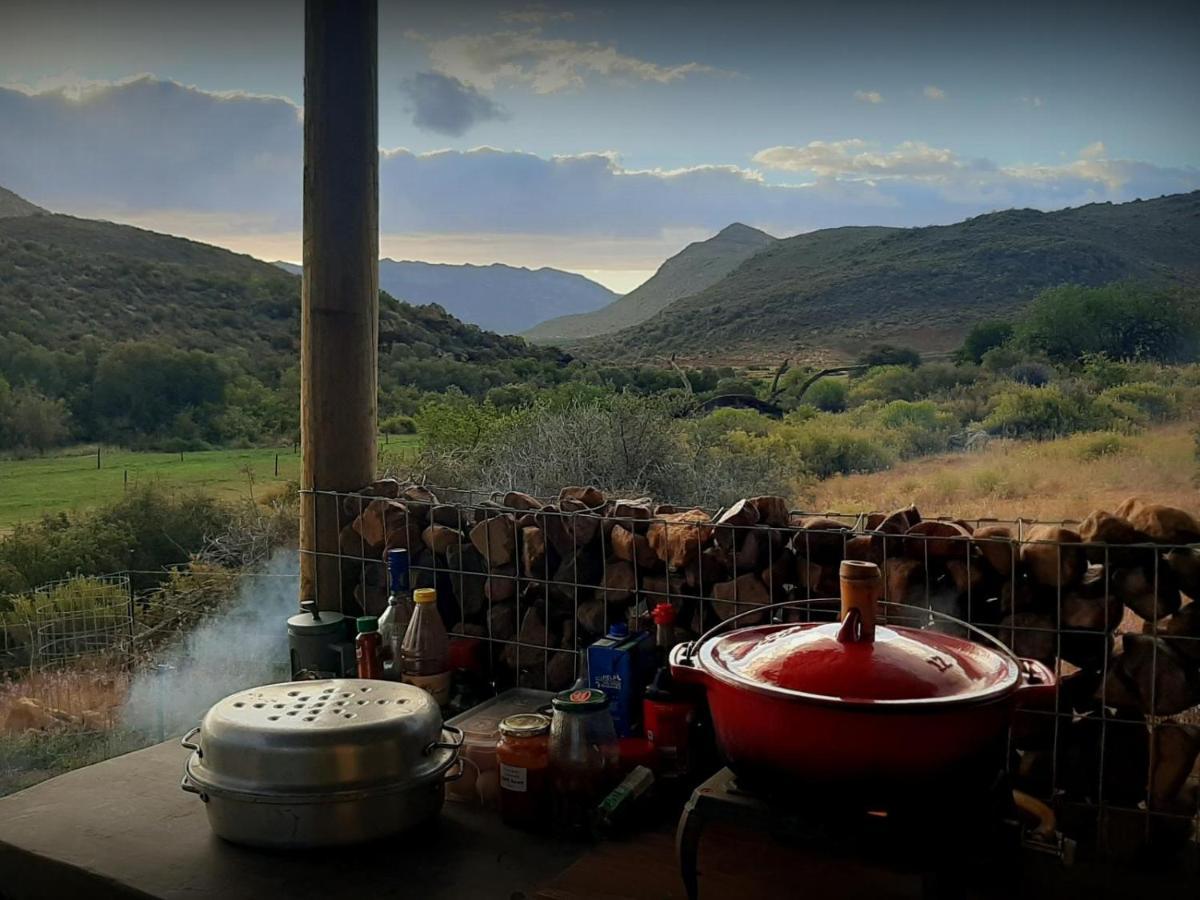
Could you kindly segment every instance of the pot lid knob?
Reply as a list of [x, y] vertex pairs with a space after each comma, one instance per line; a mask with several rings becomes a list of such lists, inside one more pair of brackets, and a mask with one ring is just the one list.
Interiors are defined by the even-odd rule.
[[877, 616], [877, 604], [882, 592], [882, 577], [878, 566], [871, 562], [852, 560], [843, 560], [839, 569], [841, 596], [841, 618], [843, 625], [836, 638], [842, 643], [873, 643], [875, 635], [875, 624]]

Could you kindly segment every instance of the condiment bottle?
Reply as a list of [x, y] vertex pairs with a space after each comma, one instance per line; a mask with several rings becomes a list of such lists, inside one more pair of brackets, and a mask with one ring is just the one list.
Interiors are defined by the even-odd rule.
[[577, 831], [589, 831], [593, 809], [620, 779], [618, 742], [609, 708], [609, 698], [601, 689], [585, 688], [561, 692], [552, 699], [553, 716], [550, 733], [550, 751], [552, 795], [555, 822], [561, 828]]
[[357, 619], [357, 635], [355, 645], [357, 668], [357, 676], [362, 679], [383, 679], [384, 673], [381, 652], [381, 639], [378, 629], [378, 619], [372, 616], [364, 616]]
[[440, 706], [446, 705], [450, 698], [451, 676], [449, 661], [449, 638], [438, 611], [436, 591], [430, 588], [421, 588], [413, 593], [414, 610], [401, 646], [403, 681], [428, 691]]
[[670, 673], [669, 662], [670, 653], [675, 644], [675, 627], [676, 611], [670, 603], [660, 603], [654, 608], [653, 617], [657, 627], [657, 639], [656, 654], [659, 667], [644, 693], [642, 711], [645, 735], [657, 751], [662, 774], [669, 776], [681, 775], [686, 772], [688, 761], [688, 740], [697, 704], [695, 696], [684, 687], [676, 684]]
[[499, 723], [500, 738], [496, 749], [499, 766], [499, 805], [501, 817], [507, 824], [528, 829], [544, 828], [549, 825], [551, 792], [550, 777], [549, 735], [551, 721], [547, 716], [534, 713], [508, 716]]
[[393, 680], [401, 680], [402, 668], [399, 663], [403, 641], [412, 612], [412, 603], [409, 584], [409, 558], [407, 549], [397, 548], [387, 552], [390, 591], [387, 607], [379, 619], [379, 628], [382, 644], [382, 655], [386, 676]]

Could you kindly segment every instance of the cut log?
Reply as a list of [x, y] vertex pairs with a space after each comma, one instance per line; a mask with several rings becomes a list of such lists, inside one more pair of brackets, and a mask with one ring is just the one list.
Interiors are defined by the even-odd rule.
[[515, 599], [517, 592], [516, 566], [510, 564], [506, 566], [492, 567], [484, 589], [486, 598], [493, 603], [505, 602]]
[[1171, 804], [1177, 797], [1191, 774], [1200, 753], [1200, 725], [1192, 724], [1164, 723], [1154, 726], [1151, 732], [1151, 761], [1150, 794], [1156, 808]]
[[924, 561], [938, 559], [947, 560], [952, 559], [965, 560], [970, 550], [970, 532], [954, 522], [926, 520], [916, 524], [906, 531], [903, 546], [905, 555], [912, 559]]
[[1066, 589], [1077, 583], [1082, 577], [1087, 567], [1087, 561], [1078, 532], [1054, 526], [1043, 525], [1031, 527], [1021, 548], [1021, 560], [1033, 581], [1045, 587]]
[[353, 527], [368, 545], [386, 545], [389, 533], [404, 530], [408, 517], [405, 503], [391, 499], [378, 499], [370, 502], [354, 520]]
[[1126, 606], [1145, 620], [1160, 619], [1181, 609], [1182, 598], [1169, 568], [1164, 563], [1155, 574], [1140, 567], [1114, 570], [1111, 576], [1111, 590]]
[[502, 505], [508, 509], [513, 510], [528, 511], [541, 509], [542, 503], [537, 499], [526, 493], [518, 491], [509, 491], [503, 497], [501, 501]]
[[742, 534], [738, 541], [738, 549], [734, 552], [720, 545], [715, 546], [704, 552], [708, 553], [710, 549], [715, 557], [734, 577], [750, 570], [756, 570], [760, 565], [760, 560], [766, 557], [766, 551], [762, 547], [766, 543], [766, 539], [760, 539], [760, 532], [748, 531]]
[[422, 533], [422, 540], [429, 549], [436, 554], [443, 555], [452, 547], [461, 543], [462, 537], [461, 533], [455, 529], [435, 524], [427, 527]]
[[803, 530], [797, 533], [793, 539], [792, 548], [796, 555], [805, 557], [819, 563], [835, 565], [843, 559], [845, 544], [854, 536], [845, 523], [825, 517], [811, 517], [803, 520]]
[[[984, 584], [988, 574], [986, 563], [980, 558], [969, 558], [964, 559], [954, 558], [944, 560], [944, 567], [954, 586], [955, 591], [961, 598], [976, 597], [982, 593]], [[980, 596], [980, 600], [986, 599]]]
[[1091, 513], [1080, 525], [1079, 533], [1085, 543], [1096, 545], [1087, 547], [1085, 551], [1091, 563], [1107, 564], [1112, 568], [1140, 565], [1146, 563], [1146, 550], [1122, 549], [1122, 545], [1149, 543], [1151, 538], [1136, 528], [1125, 518], [1099, 510]]
[[859, 535], [847, 541], [844, 550], [844, 559], [874, 562], [878, 565], [882, 566], [884, 559], [882, 540], [873, 535]]
[[650, 575], [643, 578], [640, 589], [648, 600], [651, 607], [657, 603], [666, 601], [673, 596], [681, 595], [682, 579], [677, 577], [673, 579], [665, 575]]
[[617, 621], [623, 621], [623, 616], [619, 611], [613, 610], [601, 600], [593, 599], [579, 604], [576, 621], [583, 637], [585, 635], [589, 644], [592, 640], [605, 634], [608, 626]]
[[[749, 573], [734, 580], [715, 584], [712, 590], [711, 607], [719, 620], [724, 621], [750, 607], [763, 606], [770, 602], [770, 595], [767, 588], [755, 573]], [[746, 616], [738, 620], [740, 625], [758, 624], [765, 620], [765, 614], [760, 613]]]
[[1193, 600], [1200, 600], [1200, 552], [1194, 549], [1176, 549], [1170, 551], [1165, 555], [1164, 560], [1173, 573], [1181, 591]]
[[448, 504], [434, 505], [430, 510], [430, 520], [434, 524], [461, 530], [474, 523], [471, 515], [460, 507]]
[[890, 557], [885, 562], [883, 569], [884, 599], [892, 603], [921, 605], [925, 595], [925, 566], [921, 561], [899, 557]]
[[618, 559], [634, 563], [642, 574], [656, 569], [660, 560], [654, 552], [647, 537], [629, 530], [621, 525], [614, 525], [610, 535], [610, 539], [613, 555]]
[[581, 602], [592, 598], [595, 588], [600, 586], [602, 575], [602, 562], [597, 554], [587, 551], [580, 552], [563, 558], [552, 577], [552, 582], [549, 587], [550, 596], [567, 603]]
[[617, 500], [613, 505], [609, 516], [627, 525], [643, 521], [649, 521], [653, 515], [651, 501], [647, 498], [633, 500]]
[[973, 536], [973, 544], [991, 569], [1002, 578], [1008, 579], [1012, 577], [1016, 546], [1011, 529], [1005, 526], [991, 525], [975, 529]]
[[1122, 670], [1137, 691], [1140, 709], [1147, 714], [1164, 716], [1177, 714], [1200, 702], [1200, 682], [1193, 667], [1184, 660], [1162, 640], [1148, 635], [1127, 633], [1122, 635], [1123, 652], [1120, 656]]
[[884, 534], [903, 534], [923, 520], [916, 506], [910, 506], [905, 508], [893, 511], [883, 518], [878, 524], [875, 530]]
[[[698, 557], [687, 565], [683, 571], [683, 579], [686, 586], [700, 592], [706, 592], [715, 584], [732, 576], [732, 571], [727, 569], [724, 557], [719, 548], [715, 547], [708, 547]], [[746, 568], [752, 571], [755, 567], [751, 566]]]
[[544, 532], [540, 527], [535, 525], [522, 528], [520, 532], [521, 538], [521, 574], [527, 579], [546, 578], [546, 544]]
[[600, 597], [611, 605], [616, 604], [626, 604], [632, 600], [637, 587], [637, 578], [633, 564], [629, 562], [620, 560], [607, 563], [603, 576], [603, 583]]
[[772, 528], [782, 528], [788, 526], [789, 505], [783, 497], [767, 495], [750, 498], [748, 502], [755, 508], [758, 514], [758, 521]]
[[698, 556], [703, 546], [712, 535], [712, 524], [707, 514], [701, 509], [693, 509], [688, 511], [661, 515], [650, 525], [647, 536], [651, 546], [659, 560], [665, 563], [670, 570], [680, 571]]
[[1061, 604], [1061, 626], [1065, 629], [1079, 629], [1095, 631], [1114, 631], [1121, 622], [1123, 613], [1121, 601], [1114, 596], [1095, 598], [1073, 591], [1063, 596]]
[[339, 552], [341, 556], [353, 559], [367, 559], [376, 560], [380, 558], [383, 552], [383, 545], [370, 545], [352, 525], [348, 524], [342, 528], [339, 534]]
[[535, 668], [545, 664], [545, 651], [531, 649], [531, 648], [547, 646], [549, 635], [537, 607], [529, 607], [523, 615], [516, 639], [520, 644], [529, 645], [521, 648], [514, 644], [505, 645], [500, 658], [510, 669]]
[[605, 495], [596, 486], [571, 486], [562, 488], [559, 494], [558, 501], [560, 506], [567, 500], [575, 501], [581, 504], [585, 508], [594, 510], [604, 505], [606, 501]]
[[401, 486], [397, 480], [389, 477], [377, 480], [352, 494], [347, 494], [341, 498], [341, 516], [344, 521], [351, 521], [360, 515], [373, 499], [379, 498], [386, 499], [395, 499], [400, 496]]
[[588, 506], [581, 500], [570, 498], [565, 498], [559, 501], [559, 507], [562, 512], [569, 514], [564, 517], [565, 524], [569, 532], [573, 532], [575, 546], [582, 548], [590, 544], [599, 533], [603, 519], [602, 513]]
[[1016, 655], [1023, 658], [1033, 658], [1053, 668], [1058, 643], [1054, 621], [1048, 616], [1038, 613], [1017, 613], [1003, 617], [998, 630], [998, 636], [1001, 641], [1011, 648]]
[[759, 573], [761, 580], [768, 589], [774, 602], [780, 602], [785, 598], [788, 588], [795, 585], [797, 572], [795, 554], [789, 549], [785, 548], [776, 554], [772, 565], [765, 568]]
[[557, 692], [565, 690], [571, 687], [576, 679], [576, 667], [577, 657], [575, 653], [567, 651], [555, 651], [550, 653], [550, 657], [546, 673], [548, 690]]
[[759, 514], [757, 508], [748, 501], [743, 499], [734, 504], [718, 516], [714, 533], [717, 544], [729, 552], [747, 536], [747, 529], [757, 524], [759, 520]]
[[1200, 665], [1200, 602], [1193, 600], [1169, 617], [1156, 623], [1146, 622], [1144, 631], [1155, 627], [1160, 638], [1182, 658], [1194, 665]]
[[1134, 527], [1147, 535], [1154, 541], [1161, 544], [1186, 544], [1200, 542], [1200, 522], [1190, 513], [1180, 508], [1157, 504], [1139, 504], [1128, 517]]
[[516, 608], [514, 603], [499, 603], [491, 606], [487, 614], [487, 626], [489, 630], [489, 636], [496, 641], [511, 641], [516, 634], [517, 622]]
[[515, 520], [509, 513], [488, 518], [474, 526], [470, 532], [470, 539], [489, 567], [504, 566], [514, 561], [516, 548], [516, 527]]

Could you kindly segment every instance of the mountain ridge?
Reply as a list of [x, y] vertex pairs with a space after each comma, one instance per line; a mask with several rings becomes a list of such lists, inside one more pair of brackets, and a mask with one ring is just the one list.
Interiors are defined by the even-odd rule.
[[13, 192], [0, 186], [0, 218], [11, 218], [47, 214], [46, 210], [32, 203]]

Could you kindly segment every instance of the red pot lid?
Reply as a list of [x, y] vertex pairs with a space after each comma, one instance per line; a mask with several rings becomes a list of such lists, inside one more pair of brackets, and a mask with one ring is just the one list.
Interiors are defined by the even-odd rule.
[[876, 626], [874, 642], [839, 642], [840, 623], [817, 624], [772, 625], [738, 630], [701, 645], [699, 665], [717, 679], [758, 690], [843, 703], [914, 703], [976, 701], [1011, 692], [1019, 681], [1019, 666], [1013, 659], [987, 647], [952, 636], [903, 627]]

